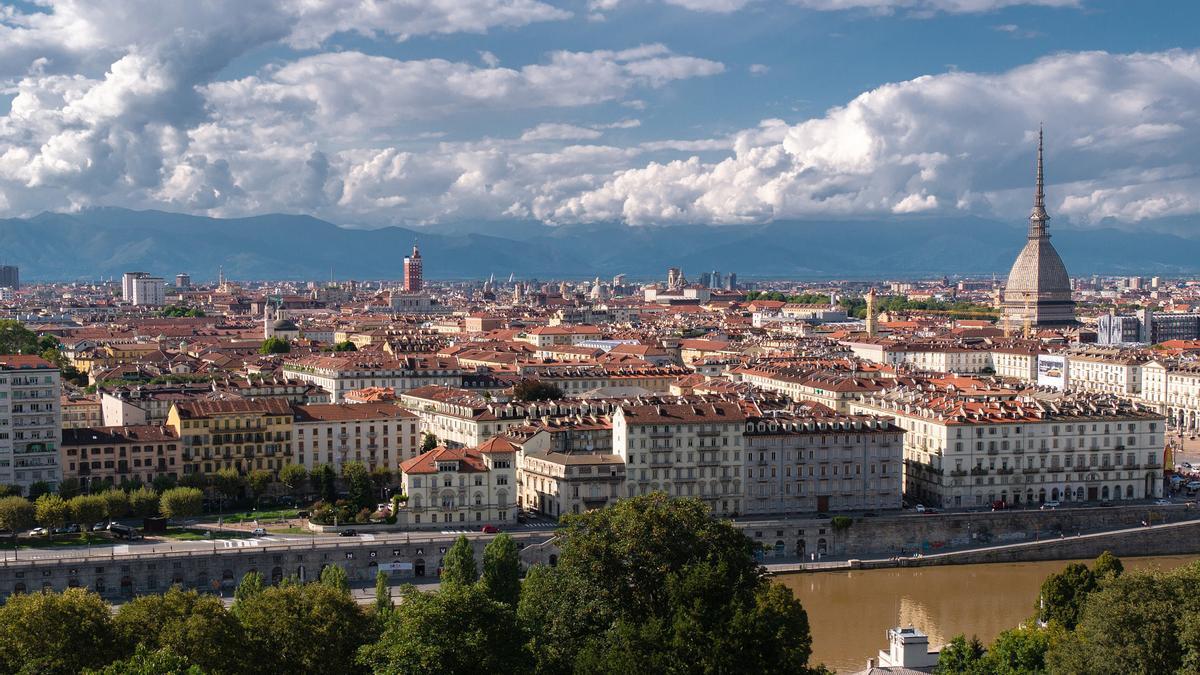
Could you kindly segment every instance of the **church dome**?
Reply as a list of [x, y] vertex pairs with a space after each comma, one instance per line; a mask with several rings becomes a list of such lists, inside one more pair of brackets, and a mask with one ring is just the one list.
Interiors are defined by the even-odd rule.
[[298, 326], [290, 319], [282, 318], [284, 319], [279, 319], [272, 323], [272, 329], [278, 332], [295, 331], [299, 330]]

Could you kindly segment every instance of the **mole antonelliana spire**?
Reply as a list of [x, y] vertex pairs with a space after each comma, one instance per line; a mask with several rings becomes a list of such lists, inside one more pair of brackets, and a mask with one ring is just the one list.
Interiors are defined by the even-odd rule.
[[1039, 127], [1036, 173], [1036, 186], [1027, 241], [1014, 263], [1008, 276], [1003, 295], [1003, 324], [1009, 329], [1029, 327], [1068, 327], [1076, 324], [1069, 277], [1061, 258], [1051, 243], [1046, 224], [1049, 219], [1045, 206], [1044, 165], [1044, 143], [1043, 132]]

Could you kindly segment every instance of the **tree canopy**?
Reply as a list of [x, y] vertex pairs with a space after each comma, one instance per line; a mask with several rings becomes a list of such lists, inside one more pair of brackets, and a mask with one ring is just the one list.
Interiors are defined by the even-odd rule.
[[753, 558], [754, 542], [727, 522], [713, 519], [707, 506], [698, 499], [671, 499], [660, 493], [623, 500], [603, 510], [564, 517], [558, 540], [561, 551], [556, 567], [532, 569], [521, 591], [519, 615], [530, 636], [530, 646], [539, 672], [559, 673], [575, 671], [702, 672], [804, 672], [812, 648], [806, 613], [790, 592], [767, 581]]
[[560, 399], [564, 397], [563, 391], [555, 385], [542, 381], [530, 379], [525, 379], [514, 386], [513, 393], [514, 400], [521, 401], [540, 401]]
[[291, 349], [291, 345], [286, 339], [272, 336], [263, 341], [259, 349], [259, 353], [264, 355], [289, 353]]

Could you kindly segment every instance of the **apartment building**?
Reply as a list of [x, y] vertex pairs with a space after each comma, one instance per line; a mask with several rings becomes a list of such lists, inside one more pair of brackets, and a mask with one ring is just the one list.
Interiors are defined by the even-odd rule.
[[395, 472], [402, 461], [416, 457], [420, 445], [418, 416], [392, 403], [380, 403], [294, 405], [293, 430], [295, 434], [294, 461], [311, 470], [321, 464], [331, 465], [340, 476], [342, 464], [361, 461], [370, 471], [381, 466]]
[[870, 396], [852, 407], [855, 413], [888, 416], [907, 432], [904, 439], [905, 493], [910, 500], [952, 508], [982, 506], [1001, 502], [1013, 505], [1055, 501], [1086, 502], [1148, 499], [1161, 496], [1165, 417], [1145, 407], [1115, 396], [1077, 393], [1038, 398], [1018, 395], [967, 394], [906, 388]]
[[16, 485], [25, 493], [32, 483], [43, 481], [55, 488], [61, 479], [61, 468], [59, 464], [59, 449], [61, 438], [61, 387], [59, 369], [38, 356], [26, 355], [0, 355], [0, 484]]
[[234, 468], [243, 473], [258, 469], [277, 471], [292, 460], [293, 452], [293, 415], [289, 403], [281, 399], [255, 400], [197, 400], [180, 402], [171, 407], [166, 424], [181, 438], [183, 474], [203, 473], [210, 474], [224, 468]]
[[342, 403], [347, 392], [359, 389], [378, 387], [392, 388], [396, 393], [431, 385], [462, 387], [463, 372], [456, 359], [431, 356], [408, 356], [393, 358], [375, 353], [352, 353], [342, 356], [307, 356], [288, 361], [283, 365], [283, 372], [286, 377], [299, 379], [319, 386], [330, 393], [332, 403]]
[[1134, 350], [1120, 349], [1091, 348], [1072, 352], [1067, 355], [1068, 371], [1067, 384], [1072, 390], [1111, 394], [1130, 397], [1142, 394], [1142, 366], [1151, 358], [1148, 354]]
[[400, 463], [401, 479], [404, 492], [409, 498], [405, 508], [409, 526], [415, 529], [437, 529], [454, 526], [465, 526], [477, 529], [484, 524], [503, 524], [516, 522], [517, 499], [516, 447], [506, 441], [486, 443], [478, 447], [454, 448], [439, 447]]
[[618, 455], [603, 453], [565, 453], [543, 450], [525, 450], [519, 455], [520, 469], [520, 504], [523, 508], [554, 518], [567, 514], [576, 514], [611, 505], [621, 498], [626, 481], [626, 465]]
[[177, 478], [182, 473], [181, 448], [180, 438], [172, 428], [161, 425], [143, 425], [139, 426], [74, 428], [64, 430], [60, 454], [63, 478], [76, 478], [83, 489], [102, 489], [107, 485], [118, 485], [126, 481], [139, 481], [148, 485], [158, 476]]
[[838, 414], [823, 405], [796, 411], [776, 411], [748, 418], [745, 423], [745, 494], [742, 514], [747, 515], [805, 513], [853, 510], [899, 509], [902, 504], [903, 462], [903, 430], [889, 418], [878, 416], [850, 416]]
[[661, 491], [673, 496], [691, 496], [705, 500], [717, 515], [727, 516], [743, 512], [743, 428], [746, 418], [738, 402], [730, 401], [635, 403], [622, 404], [613, 412], [613, 450], [626, 464], [625, 497]]
[[1166, 417], [1169, 425], [1186, 433], [1200, 429], [1200, 362], [1173, 360], [1175, 359], [1157, 359], [1146, 362], [1142, 367], [1142, 401]]

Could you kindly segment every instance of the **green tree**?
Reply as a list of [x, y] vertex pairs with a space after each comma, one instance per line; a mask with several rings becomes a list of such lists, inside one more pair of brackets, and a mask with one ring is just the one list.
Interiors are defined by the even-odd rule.
[[322, 584], [288, 584], [267, 588], [240, 603], [237, 612], [246, 636], [246, 648], [243, 653], [246, 670], [263, 673], [340, 673], [353, 672], [352, 665], [359, 647], [372, 639], [371, 626], [367, 616], [349, 595]]
[[151, 483], [151, 487], [159, 494], [178, 485], [178, 480], [170, 475], [160, 474], [155, 476]]
[[22, 497], [16, 496], [7, 496], [0, 499], [0, 530], [11, 531], [15, 537], [20, 531], [28, 530], [35, 522], [35, 505]]
[[129, 502], [130, 512], [135, 516], [143, 518], [157, 516], [159, 512], [159, 495], [154, 488], [142, 486], [129, 493]]
[[224, 468], [219, 470], [211, 476], [212, 484], [215, 490], [226, 499], [233, 500], [239, 500], [243, 495], [246, 487], [247, 481], [235, 468]]
[[41, 496], [52, 492], [50, 484], [45, 481], [36, 481], [30, 484], [27, 497], [32, 501], [36, 501]]
[[370, 508], [376, 503], [373, 497], [372, 482], [368, 470], [361, 462], [350, 462], [342, 465], [342, 476], [346, 483], [350, 502], [355, 505], [356, 509]]
[[375, 601], [374, 605], [377, 616], [382, 617], [386, 616], [393, 608], [390, 589], [388, 573], [381, 570], [376, 575]]
[[336, 343], [331, 350], [337, 352], [353, 352], [357, 351], [357, 347], [354, 342], [346, 341]]
[[1096, 580], [1091, 570], [1081, 563], [1071, 563], [1062, 572], [1050, 575], [1042, 584], [1037, 607], [1039, 620], [1046, 622], [1054, 621], [1068, 630], [1074, 629], [1087, 597], [1096, 587]]
[[488, 543], [483, 553], [482, 572], [479, 582], [482, 589], [494, 600], [507, 604], [515, 609], [518, 603], [520, 594], [520, 575], [521, 569], [518, 550], [512, 537], [506, 533], [501, 533]]
[[294, 492], [302, 486], [308, 479], [308, 470], [302, 465], [293, 463], [289, 463], [279, 470], [279, 481], [285, 485], [290, 491]]
[[128, 515], [131, 509], [131, 503], [129, 495], [124, 490], [118, 489], [113, 489], [103, 492], [100, 496], [104, 499], [106, 516], [110, 519], [119, 519]]
[[60, 593], [11, 594], [0, 608], [0, 672], [47, 675], [73, 675], [86, 669], [102, 667], [122, 655], [125, 649], [115, 632], [110, 607], [95, 593], [76, 588]]
[[0, 321], [0, 354], [38, 354], [46, 348], [39, 344], [37, 334], [27, 329], [17, 320], [6, 319]]
[[558, 538], [560, 553], [557, 567], [531, 569], [521, 590], [518, 612], [540, 672], [596, 671], [681, 672], [770, 672], [778, 662], [798, 672], [805, 668], [812, 649], [806, 614], [798, 601], [784, 589], [774, 590], [754, 559], [754, 542], [726, 521], [714, 519], [708, 507], [698, 499], [671, 499], [661, 493], [626, 499], [599, 511], [564, 516]]
[[470, 585], [475, 583], [479, 577], [472, 545], [465, 535], [460, 535], [449, 549], [444, 557], [440, 582], [443, 587], [456, 584], [463, 585]]
[[975, 636], [968, 640], [960, 633], [941, 649], [934, 673], [938, 675], [966, 675], [983, 674], [985, 650], [981, 642]]
[[521, 641], [513, 638], [520, 634], [513, 609], [488, 597], [482, 590], [471, 586], [453, 585], [431, 593], [407, 587], [397, 608], [388, 615], [384, 631], [378, 642], [362, 647], [358, 661], [378, 674], [407, 673], [413, 675], [436, 675], [440, 673], [514, 673], [529, 672], [529, 662]]
[[348, 595], [350, 594], [350, 589], [348, 577], [344, 568], [337, 564], [329, 564], [321, 570], [320, 574], [319, 583], [327, 587]]
[[245, 574], [234, 591], [234, 606], [235, 610], [244, 602], [249, 598], [262, 592], [265, 587], [265, 582], [262, 574], [257, 571], [252, 571]]
[[204, 675], [200, 667], [189, 663], [186, 659], [167, 649], [151, 650], [142, 644], [138, 644], [132, 656], [127, 659], [114, 662], [101, 669], [85, 671], [88, 675]]
[[70, 509], [67, 502], [57, 495], [53, 494], [43, 494], [35, 501], [35, 516], [37, 523], [49, 530], [63, 527], [70, 517]]
[[80, 525], [80, 530], [87, 531], [98, 521], [103, 519], [107, 512], [107, 501], [102, 495], [80, 495], [71, 499], [68, 504], [71, 521]]
[[239, 671], [245, 639], [239, 622], [224, 606], [219, 598], [201, 595], [195, 591], [184, 591], [175, 586], [163, 594], [140, 596], [119, 607], [114, 620], [117, 634], [125, 644], [141, 644], [152, 650], [165, 648], [206, 672], [221, 673]]
[[163, 516], [170, 519], [185, 519], [199, 515], [203, 508], [203, 492], [197, 488], [189, 487], [177, 487], [163, 492], [159, 498], [159, 507]]
[[1001, 633], [989, 649], [983, 661], [983, 671], [992, 675], [1036, 675], [1047, 672], [1045, 660], [1050, 643], [1050, 630], [1032, 626], [1022, 626]]
[[1194, 563], [1169, 572], [1143, 571], [1125, 573], [1088, 595], [1077, 626], [1062, 639], [1052, 640], [1046, 658], [1047, 671], [1053, 673], [1084, 673], [1102, 675], [1117, 675], [1127, 673], [1195, 673], [1200, 662], [1200, 642], [1197, 627], [1200, 622], [1200, 600], [1194, 590], [1200, 582], [1200, 565]]
[[564, 397], [564, 393], [560, 388], [553, 384], [537, 380], [525, 379], [513, 387], [513, 399], [517, 401], [535, 401], [556, 400]]
[[1093, 574], [1098, 583], [1106, 583], [1120, 577], [1124, 571], [1123, 563], [1120, 559], [1109, 551], [1104, 551], [1101, 555], [1097, 557], [1093, 564], [1092, 569]]
[[247, 478], [248, 484], [256, 502], [265, 494], [274, 480], [272, 472], [262, 469], [258, 469], [250, 472]]
[[82, 493], [81, 486], [79, 480], [73, 477], [68, 477], [60, 481], [58, 485], [57, 494], [67, 501]]
[[371, 470], [370, 475], [372, 484], [377, 494], [381, 494], [384, 489], [391, 485], [393, 478], [393, 472], [387, 466], [381, 465]]
[[263, 342], [259, 349], [259, 353], [264, 355], [289, 353], [291, 349], [290, 343], [286, 339], [275, 337], [270, 337]]
[[336, 481], [336, 473], [332, 466], [326, 464], [322, 464], [315, 467], [310, 475], [310, 481], [313, 489], [319, 493], [321, 499], [329, 504], [333, 504], [337, 500]]
[[423, 454], [438, 447], [439, 441], [436, 435], [428, 432], [426, 432], [423, 436], [421, 451]]

